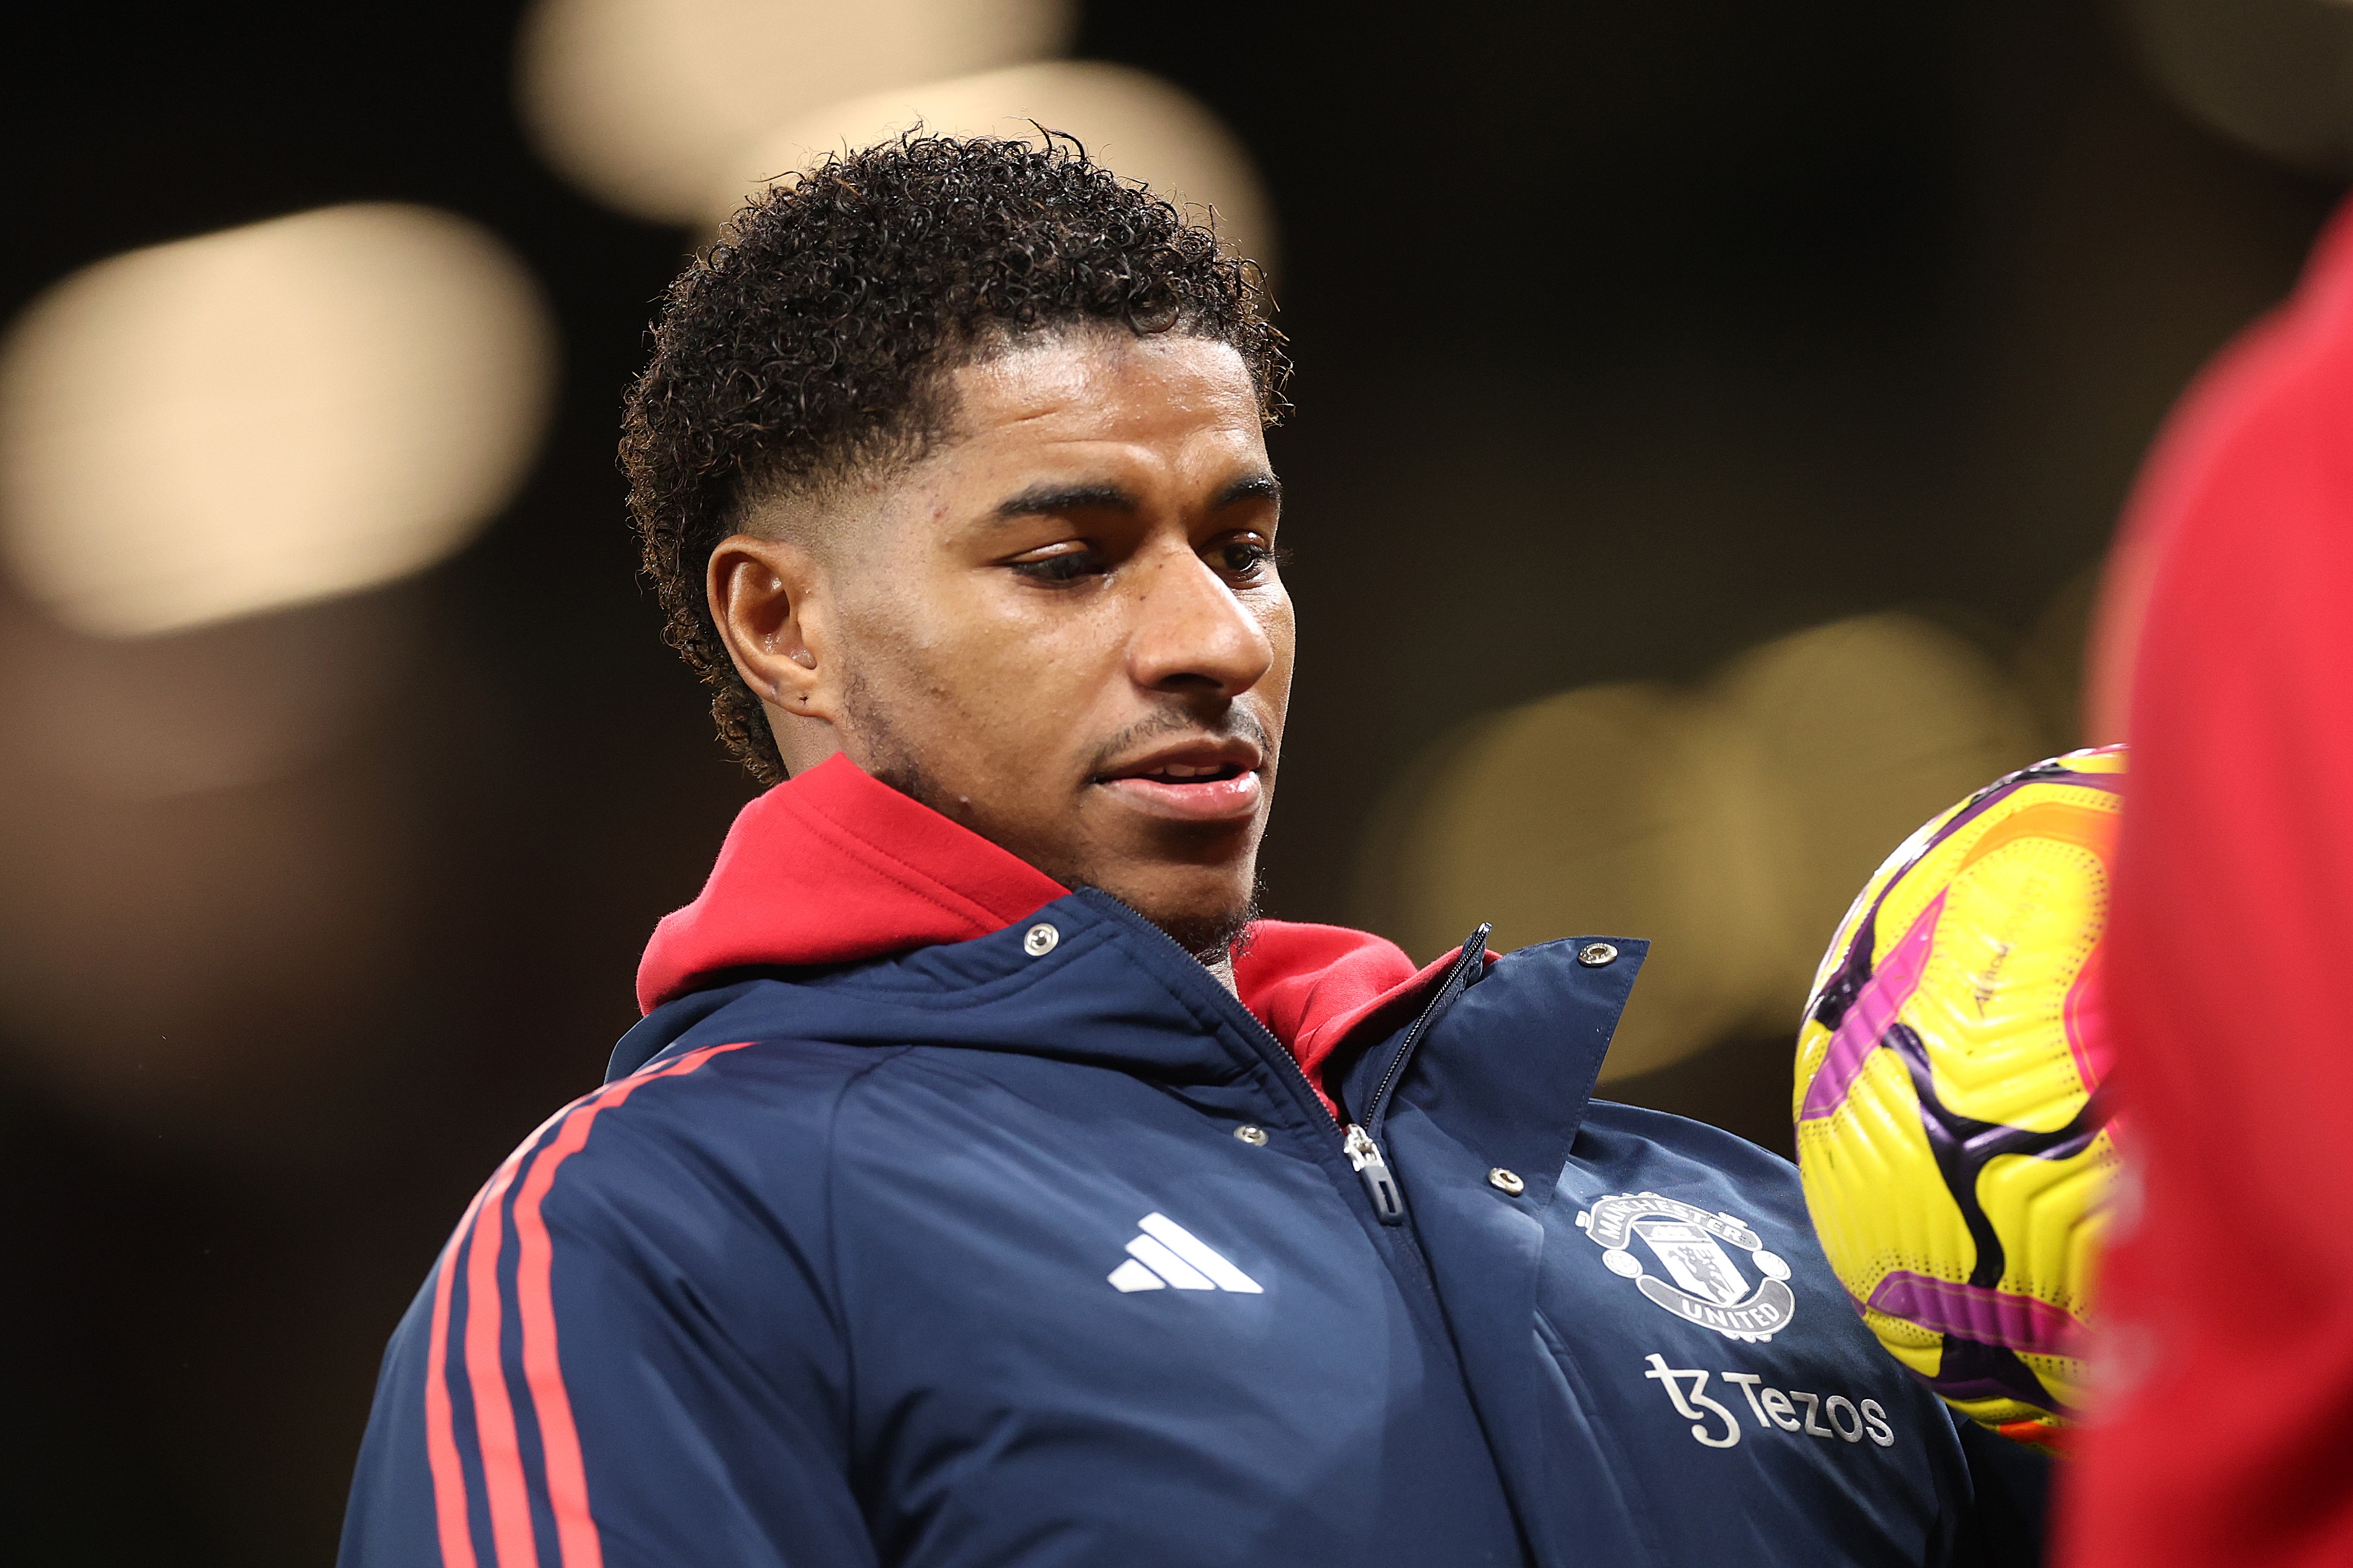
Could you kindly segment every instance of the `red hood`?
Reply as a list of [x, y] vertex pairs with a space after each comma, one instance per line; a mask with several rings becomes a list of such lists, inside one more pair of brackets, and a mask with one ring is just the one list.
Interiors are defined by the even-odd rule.
[[[739, 967], [842, 963], [984, 936], [1021, 920], [1070, 890], [1008, 852], [871, 776], [839, 755], [749, 802], [735, 819], [702, 894], [660, 921], [638, 966], [638, 999], [647, 1013], [720, 972]], [[1453, 955], [1419, 971], [1399, 947], [1376, 935], [1336, 927], [1264, 921], [1251, 925], [1233, 965], [1240, 999], [1293, 1053], [1320, 1089], [1320, 1069], [1355, 1026], [1419, 994]]]

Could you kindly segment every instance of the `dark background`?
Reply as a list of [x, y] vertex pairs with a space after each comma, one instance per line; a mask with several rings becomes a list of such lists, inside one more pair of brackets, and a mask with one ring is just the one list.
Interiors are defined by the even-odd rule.
[[[1282, 228], [1282, 320], [1299, 358], [1295, 421], [1276, 437], [1303, 647], [1269, 872], [1273, 913], [1345, 919], [1358, 832], [1381, 787], [1434, 736], [1468, 716], [1597, 679], [1689, 678], [1763, 637], [1859, 610], [1922, 609], [2009, 660], [2097, 563], [2146, 439], [2198, 363], [2286, 287], [2335, 188], [2235, 150], [2147, 87], [2108, 11], [2084, 1], [1459, 4], [1439, 6], [1089, 5], [1075, 53], [1147, 67], [1212, 104], [1257, 157]], [[747, 784], [711, 742], [699, 690], [659, 643], [611, 462], [618, 396], [684, 238], [597, 208], [534, 160], [509, 107], [514, 6], [420, 0], [376, 10], [247, 4], [51, 8], [11, 70], [0, 302], [10, 312], [71, 269], [121, 249], [336, 201], [411, 199], [463, 212], [512, 244], [551, 290], [565, 355], [559, 417], [529, 487], [479, 545], [381, 600], [404, 629], [339, 702], [343, 738], [286, 780], [128, 805], [73, 795], [12, 752], [0, 858], [0, 941], [33, 929], [90, 878], [226, 931], [222, 959], [147, 1032], [74, 1025], [0, 994], [1, 1543], [19, 1562], [300, 1564], [328, 1559], [381, 1345], [473, 1187], [545, 1113], [597, 1081], [651, 922], [693, 893]], [[1617, 1089], [1785, 1144], [1787, 1039], [1738, 1040]], [[151, 928], [100, 921], [93, 991], [142, 982]], [[266, 848], [314, 872], [300, 909], [245, 869]], [[271, 961], [296, 928], [325, 931], [331, 960]], [[107, 721], [137, 741], [142, 710], [128, 700]]]

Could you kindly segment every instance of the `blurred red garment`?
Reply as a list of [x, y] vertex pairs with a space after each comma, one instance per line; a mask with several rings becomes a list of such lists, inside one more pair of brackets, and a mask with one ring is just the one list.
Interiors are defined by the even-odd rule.
[[2074, 1462], [2061, 1468], [2058, 1546], [2069, 1568], [2353, 1563], [2353, 203], [2332, 219], [2293, 299], [2219, 357], [2178, 409], [2145, 470], [2102, 615], [2103, 675], [2129, 668], [2128, 737], [2134, 750], [2106, 960], [2130, 1162], [2140, 1179], [2122, 1194], [2101, 1289], [2094, 1406]]

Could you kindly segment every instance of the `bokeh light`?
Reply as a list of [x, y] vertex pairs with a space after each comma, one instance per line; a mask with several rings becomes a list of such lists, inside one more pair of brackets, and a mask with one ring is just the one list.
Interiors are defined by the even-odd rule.
[[1655, 943], [1611, 1050], [1610, 1069], [1620, 1074], [1662, 1066], [1712, 1040], [1754, 1005], [1774, 901], [1757, 756], [1745, 733], [1712, 703], [1652, 684], [1582, 688], [1494, 717], [1444, 744], [1434, 770], [1410, 783], [1374, 830], [1381, 881], [1371, 921], [1424, 960], [1461, 941], [1479, 921], [1493, 921], [1499, 951], [1587, 933], [1645, 936]]
[[1068, 44], [1076, 18], [1069, 0], [863, 0], [858, 5], [820, 4], [818, 0], [540, 0], [523, 23], [519, 49], [519, 97], [523, 121], [549, 161], [589, 193], [625, 212], [654, 221], [691, 223], [703, 216], [713, 190], [744, 151], [787, 121], [826, 103], [898, 85], [949, 78], [1059, 54]]
[[711, 189], [703, 217], [714, 225], [733, 215], [749, 195], [832, 152], [869, 145], [916, 127], [944, 134], [1040, 140], [1039, 126], [1077, 137], [1092, 158], [1180, 205], [1213, 209], [1219, 229], [1247, 255], [1271, 269], [1276, 238], [1271, 208], [1248, 153], [1212, 111], [1172, 84], [1133, 68], [1094, 62], [1050, 61], [878, 92], [825, 106], [797, 117], [750, 148]]
[[554, 335], [534, 281], [497, 239], [462, 218], [415, 205], [364, 204], [330, 207], [125, 254], [93, 265], [57, 284], [26, 308], [0, 353], [0, 549], [27, 594], [70, 627], [120, 637], [167, 632], [371, 587], [420, 568], [456, 550], [508, 501], [535, 453], [551, 403]]
[[1699, 692], [1645, 683], [1586, 687], [1492, 716], [1443, 741], [1394, 787], [1366, 837], [1357, 914], [1425, 960], [1455, 942], [1480, 920], [1493, 921], [1499, 951], [1583, 933], [1646, 937], [1655, 943], [1602, 1070], [1613, 1079], [1671, 1066], [1745, 1026], [1792, 1029], [1824, 942], [1868, 873], [1924, 819], [1995, 776], [2037, 759], [2042, 744], [2027, 703], [1996, 663], [1960, 637], [1915, 616], [1891, 614], [1849, 619], [1782, 637], [1736, 658]]

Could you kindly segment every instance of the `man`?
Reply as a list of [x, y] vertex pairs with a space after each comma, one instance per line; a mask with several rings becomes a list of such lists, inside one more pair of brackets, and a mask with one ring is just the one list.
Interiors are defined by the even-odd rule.
[[701, 1564], [1944, 1563], [1965, 1550], [1971, 1488], [1953, 1422], [1870, 1341], [1820, 1257], [1787, 1164], [1714, 1129], [1587, 1099], [1644, 944], [1598, 937], [1492, 958], [1483, 932], [1425, 970], [1377, 937], [1250, 919], [1293, 672], [1293, 623], [1274, 547], [1282, 495], [1263, 447], [1287, 365], [1246, 270], [1203, 230], [1067, 148], [921, 138], [836, 160], [753, 208], [674, 288], [628, 416], [632, 504], [676, 643], [712, 686], [722, 735], [773, 789], [744, 809], [699, 900], [660, 923], [638, 977], [646, 1019], [618, 1045], [606, 1087], [555, 1116], [499, 1169], [459, 1226], [389, 1351], [346, 1528], [347, 1564]]

